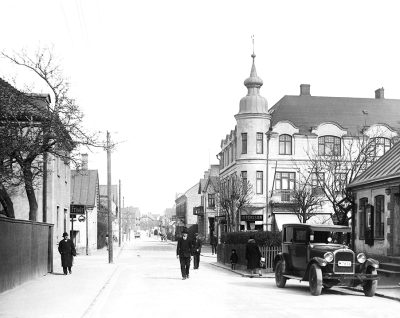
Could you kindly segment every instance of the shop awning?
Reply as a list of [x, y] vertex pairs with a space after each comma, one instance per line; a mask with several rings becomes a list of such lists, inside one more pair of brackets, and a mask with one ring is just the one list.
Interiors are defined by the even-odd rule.
[[[283, 224], [294, 223], [300, 223], [300, 222], [296, 214], [292, 213], [287, 213], [289, 214], [274, 214], [276, 224], [280, 232], [282, 230], [282, 226]], [[307, 224], [318, 224], [333, 225], [333, 222], [331, 217], [330, 214], [316, 214], [311, 217], [307, 222]]]
[[300, 222], [298, 218], [295, 214], [275, 214], [275, 221], [279, 231], [283, 230], [282, 229], [282, 225], [284, 224], [291, 223], [300, 223]]

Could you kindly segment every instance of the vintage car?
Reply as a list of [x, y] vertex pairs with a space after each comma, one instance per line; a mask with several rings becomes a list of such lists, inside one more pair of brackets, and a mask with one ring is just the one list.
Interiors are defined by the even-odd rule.
[[379, 262], [373, 259], [369, 258], [363, 253], [356, 253], [348, 247], [348, 239], [351, 228], [346, 226], [324, 225], [294, 224], [284, 224], [282, 231], [282, 252], [275, 257], [273, 266], [275, 273], [276, 285], [281, 288], [285, 287], [287, 279], [296, 279], [302, 281], [308, 281], [311, 294], [316, 296], [321, 294], [322, 287], [328, 289], [336, 285], [356, 287], [354, 286], [361, 285], [366, 296], [374, 296], [377, 286], [378, 279], [377, 270], [379, 266]]

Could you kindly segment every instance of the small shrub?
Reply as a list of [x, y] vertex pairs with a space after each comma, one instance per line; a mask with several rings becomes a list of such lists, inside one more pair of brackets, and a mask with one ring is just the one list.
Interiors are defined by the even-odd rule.
[[277, 246], [281, 246], [281, 232], [275, 232], [253, 231], [249, 231], [245, 232], [226, 232], [222, 234], [221, 238], [221, 242], [225, 244], [246, 244], [250, 238], [251, 235], [255, 240], [258, 245]]

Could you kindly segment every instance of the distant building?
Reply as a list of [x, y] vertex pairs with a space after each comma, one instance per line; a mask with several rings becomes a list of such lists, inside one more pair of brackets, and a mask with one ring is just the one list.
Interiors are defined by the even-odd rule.
[[[98, 248], [102, 248], [105, 244], [106, 236], [108, 233], [108, 193], [107, 185], [100, 185], [100, 206], [98, 214]], [[111, 185], [111, 212], [112, 230], [112, 234], [115, 240], [118, 240], [119, 234], [119, 230], [118, 213], [119, 209], [118, 204], [118, 185]]]
[[198, 232], [197, 225], [197, 216], [193, 214], [194, 208], [200, 205], [201, 196], [198, 192], [198, 183], [195, 184], [183, 194], [178, 197], [175, 201], [176, 207], [177, 235], [181, 234], [180, 233], [180, 228], [187, 227], [190, 231], [194, 232]]
[[201, 196], [200, 201], [200, 205], [194, 209], [194, 214], [197, 215], [198, 231], [201, 236], [205, 241], [209, 242], [211, 236], [216, 234], [216, 224], [215, 220], [217, 207], [216, 200], [216, 194], [218, 191], [218, 185], [219, 165], [211, 165], [209, 169], [204, 172], [204, 178], [201, 179], [198, 185], [198, 192]]

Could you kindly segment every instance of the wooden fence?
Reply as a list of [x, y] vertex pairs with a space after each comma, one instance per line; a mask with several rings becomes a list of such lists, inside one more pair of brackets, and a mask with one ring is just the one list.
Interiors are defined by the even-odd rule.
[[[247, 264], [246, 260], [245, 255], [246, 244], [219, 244], [217, 250], [217, 258], [218, 262], [225, 264], [230, 264], [230, 260], [231, 250], [235, 249], [238, 256], [238, 268], [245, 268]], [[263, 258], [265, 256], [265, 268], [266, 272], [273, 272], [273, 262], [276, 255], [281, 251], [281, 247], [271, 246], [260, 246], [260, 250]]]
[[0, 217], [0, 293], [23, 283], [29, 280], [45, 275], [53, 270], [53, 250], [52, 243], [53, 237], [52, 224], [42, 223], [23, 220], [19, 220]]

